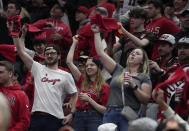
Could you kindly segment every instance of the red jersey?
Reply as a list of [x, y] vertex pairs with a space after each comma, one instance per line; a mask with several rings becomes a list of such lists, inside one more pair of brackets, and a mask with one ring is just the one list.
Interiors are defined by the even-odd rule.
[[[79, 93], [83, 92], [81, 93], [86, 93], [97, 103], [101, 105], [106, 106], [108, 100], [109, 94], [109, 86], [108, 84], [104, 84], [100, 92], [96, 92], [94, 89], [94, 82], [89, 83], [91, 84], [90, 86], [91, 88], [87, 91], [86, 91], [82, 89], [81, 88], [83, 80], [84, 79], [82, 75], [80, 78], [80, 79], [77, 84], [78, 91]], [[76, 109], [78, 110], [82, 110], [93, 109], [93, 106], [88, 102], [80, 100], [79, 96], [76, 104]]]
[[0, 87], [0, 92], [2, 92], [6, 97], [8, 101], [11, 111], [11, 122], [9, 126], [9, 131], [24, 131], [28, 130], [28, 129], [30, 122], [30, 118], [29, 103], [28, 98], [25, 93], [21, 90], [19, 85], [16, 84], [8, 87]]
[[[145, 29], [148, 31], [153, 33], [155, 37], [155, 40], [158, 40], [161, 35], [164, 34], [171, 34], [173, 35], [179, 32], [180, 30], [178, 26], [172, 21], [164, 17], [159, 17], [161, 18], [158, 18], [154, 20], [147, 25], [146, 25]], [[154, 43], [153, 49], [152, 60], [154, 60], [159, 57], [159, 55], [157, 49], [157, 44]]]

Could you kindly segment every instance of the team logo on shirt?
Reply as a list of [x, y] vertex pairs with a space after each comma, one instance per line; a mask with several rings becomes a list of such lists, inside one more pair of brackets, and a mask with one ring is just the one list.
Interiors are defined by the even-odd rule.
[[46, 76], [42, 78], [41, 81], [42, 82], [52, 83], [53, 86], [54, 84], [55, 86], [56, 82], [60, 82], [60, 79], [51, 79], [47, 78], [47, 74], [44, 75]]

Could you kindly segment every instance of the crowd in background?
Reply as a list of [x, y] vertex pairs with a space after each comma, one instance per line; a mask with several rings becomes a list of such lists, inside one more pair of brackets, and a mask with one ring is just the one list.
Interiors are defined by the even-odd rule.
[[0, 131], [57, 131], [98, 131], [189, 131], [189, 0], [0, 0]]

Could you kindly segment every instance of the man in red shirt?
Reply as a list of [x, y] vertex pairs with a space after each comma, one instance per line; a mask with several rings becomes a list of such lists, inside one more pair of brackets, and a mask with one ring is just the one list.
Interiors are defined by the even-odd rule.
[[51, 9], [50, 13], [51, 17], [46, 19], [40, 20], [32, 24], [43, 31], [47, 32], [46, 33], [46, 39], [47, 45], [49, 44], [53, 44], [58, 45], [61, 51], [61, 62], [62, 66], [66, 66], [64, 57], [65, 59], [67, 55], [67, 53], [72, 43], [72, 34], [70, 28], [65, 24], [61, 21], [61, 17], [62, 17], [64, 13], [64, 9], [58, 4], [55, 4]]
[[[151, 21], [147, 24], [145, 28], [149, 31], [153, 33], [155, 37], [155, 40], [158, 40], [161, 35], [164, 34], [171, 34], [173, 35], [179, 32], [180, 29], [179, 28], [174, 22], [162, 16], [161, 11], [162, 13], [162, 4], [157, 0], [149, 0], [147, 3], [147, 8], [148, 14], [150, 18]], [[155, 42], [153, 46], [152, 60], [153, 60], [159, 57], [159, 55], [157, 49], [157, 45]]]
[[11, 111], [11, 122], [9, 126], [9, 131], [25, 131], [28, 129], [30, 121], [29, 103], [28, 98], [24, 92], [20, 90], [20, 86], [12, 83], [12, 78], [14, 74], [14, 68], [12, 64], [10, 62], [6, 61], [0, 61], [0, 92], [2, 92], [6, 97], [8, 101]]

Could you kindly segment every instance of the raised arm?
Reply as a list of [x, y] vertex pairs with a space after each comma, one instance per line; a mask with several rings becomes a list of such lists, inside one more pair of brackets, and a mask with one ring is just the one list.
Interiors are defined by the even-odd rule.
[[21, 41], [18, 36], [12, 36], [14, 44], [16, 45], [17, 51], [20, 57], [28, 69], [31, 70], [32, 65], [34, 61], [33, 61], [32, 57], [28, 55], [25, 51], [23, 44], [22, 45]]
[[67, 56], [66, 63], [68, 66], [70, 70], [71, 71], [74, 78], [76, 82], [78, 82], [81, 75], [81, 73], [75, 65], [74, 66], [73, 60], [74, 52], [76, 47], [78, 43], [77, 36], [73, 36], [73, 41], [72, 46], [71, 46]]
[[94, 25], [91, 26], [91, 28], [94, 33], [94, 38], [95, 48], [100, 60], [102, 63], [105, 69], [111, 74], [114, 70], [116, 66], [116, 62], [109, 56], [105, 53], [102, 46], [100, 34], [98, 26], [94, 24]]
[[121, 24], [121, 28], [125, 36], [129, 37], [134, 43], [136, 46], [143, 47], [149, 44], [149, 40], [145, 38], [142, 39], [142, 40], [132, 34], [126, 30], [125, 30], [123, 26]]

